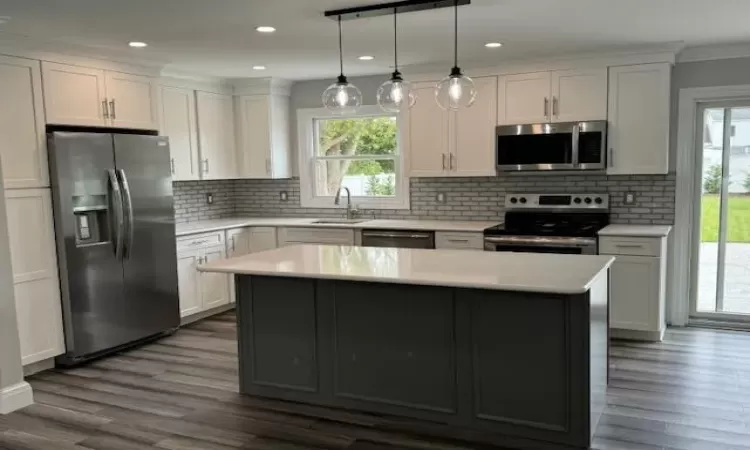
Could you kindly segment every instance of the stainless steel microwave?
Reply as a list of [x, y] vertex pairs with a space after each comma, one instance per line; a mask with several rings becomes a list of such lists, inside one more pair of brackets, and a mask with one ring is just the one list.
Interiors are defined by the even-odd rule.
[[498, 126], [496, 131], [496, 159], [498, 172], [527, 171], [563, 171], [602, 170], [606, 169], [606, 160], [607, 120], [596, 121], [533, 124]]

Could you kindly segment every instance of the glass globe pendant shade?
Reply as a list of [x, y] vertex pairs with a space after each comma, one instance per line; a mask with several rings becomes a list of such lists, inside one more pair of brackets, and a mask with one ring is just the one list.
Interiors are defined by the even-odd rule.
[[397, 113], [405, 109], [411, 108], [416, 102], [416, 95], [412, 88], [411, 83], [403, 80], [399, 72], [394, 72], [392, 78], [381, 85], [377, 92], [377, 100], [378, 104], [384, 111], [388, 112]]
[[329, 86], [324, 92], [322, 96], [322, 100], [325, 108], [332, 112], [339, 114], [350, 114], [355, 112], [362, 104], [362, 93], [356, 86], [348, 82], [345, 76], [340, 76], [337, 82]]
[[454, 67], [451, 74], [436, 85], [435, 90], [435, 94], [436, 100], [440, 107], [446, 110], [457, 110], [472, 106], [476, 99], [477, 93], [476, 87], [474, 81], [470, 78], [462, 74], [459, 68]]

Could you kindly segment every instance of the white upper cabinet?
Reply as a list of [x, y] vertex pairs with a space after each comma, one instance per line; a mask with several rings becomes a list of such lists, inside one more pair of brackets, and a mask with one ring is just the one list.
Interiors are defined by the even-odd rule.
[[65, 352], [57, 261], [52, 212], [50, 189], [6, 190], [7, 216], [15, 299], [22, 359], [24, 365], [33, 363], [59, 355]]
[[240, 178], [291, 178], [289, 103], [289, 98], [281, 95], [247, 95], [236, 98], [237, 114], [237, 137], [238, 157], [240, 161]]
[[495, 130], [497, 106], [497, 79], [493, 77], [474, 78], [477, 90], [477, 97], [475, 103], [470, 107], [453, 113], [455, 142], [450, 155], [449, 168], [451, 176], [492, 176], [496, 175], [495, 158]]
[[158, 129], [158, 120], [156, 104], [157, 88], [156, 78], [108, 71], [105, 75], [105, 81], [109, 106], [109, 114], [112, 126], [120, 128], [147, 129]]
[[227, 95], [198, 91], [196, 95], [198, 121], [200, 157], [200, 170], [202, 174], [202, 179], [233, 179], [238, 177], [237, 157], [235, 136], [233, 99], [231, 95]]
[[45, 137], [44, 114], [40, 68], [40, 62], [25, 59], [0, 56], [0, 120], [0, 157], [2, 164], [2, 181], [6, 189], [45, 187], [49, 185]]
[[65, 125], [96, 126], [142, 129], [157, 129], [156, 88], [155, 79], [148, 77], [107, 71], [84, 67], [45, 62], [42, 62], [42, 71], [44, 91], [44, 100], [47, 123]]
[[192, 89], [188, 89], [165, 86], [160, 86], [159, 95], [160, 134], [168, 137], [170, 146], [172, 175], [174, 180], [180, 181], [200, 179], [197, 122], [196, 118], [195, 93]]
[[402, 113], [402, 122], [405, 126], [402, 141], [406, 143], [409, 162], [409, 177], [425, 177], [444, 176], [448, 171], [450, 152], [450, 146], [449, 113], [441, 108], [434, 99], [434, 82], [425, 82], [423, 83], [415, 83], [413, 87], [417, 95], [416, 104], [410, 109]]
[[595, 120], [604, 120], [607, 116], [607, 68], [597, 68], [586, 70], [568, 70], [552, 72], [551, 76], [552, 87], [551, 96], [552, 100], [551, 111], [553, 122], [565, 122]]
[[498, 82], [498, 124], [516, 124], [549, 122], [551, 102], [550, 95], [550, 72], [538, 72], [536, 73], [520, 74], [501, 76]]
[[497, 123], [501, 125], [592, 120], [605, 120], [607, 115], [607, 68], [593, 68], [508, 75], [499, 77], [498, 84], [498, 108]]
[[109, 117], [105, 81], [105, 74], [103, 70], [54, 63], [42, 62], [42, 69], [44, 92], [44, 100], [47, 123], [54, 124], [88, 126], [104, 126], [108, 124]]
[[666, 63], [612, 67], [609, 71], [609, 124], [608, 139], [609, 145], [608, 174], [665, 174], [669, 171], [670, 87], [671, 65]]

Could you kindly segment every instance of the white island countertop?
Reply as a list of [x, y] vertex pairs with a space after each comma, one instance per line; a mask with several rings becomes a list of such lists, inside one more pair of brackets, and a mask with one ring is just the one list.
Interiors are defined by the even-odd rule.
[[302, 245], [282, 248], [209, 263], [198, 267], [199, 271], [237, 274], [376, 282], [514, 291], [565, 294], [581, 294], [587, 292], [594, 281], [606, 272], [614, 260], [612, 256], [594, 256], [532, 253], [478, 252], [450, 250], [434, 250], [312, 245]]
[[176, 233], [178, 237], [202, 233], [245, 227], [300, 227], [323, 228], [368, 229], [375, 229], [463, 232], [482, 232], [486, 229], [499, 225], [501, 221], [490, 222], [486, 221], [452, 221], [430, 220], [399, 220], [363, 219], [356, 223], [315, 223], [322, 219], [316, 218], [270, 218], [249, 217], [241, 218], [213, 219], [176, 224]]

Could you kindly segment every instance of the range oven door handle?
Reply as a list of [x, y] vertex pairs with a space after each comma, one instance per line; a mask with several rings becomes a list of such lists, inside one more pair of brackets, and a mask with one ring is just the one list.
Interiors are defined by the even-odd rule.
[[520, 245], [527, 246], [550, 247], [581, 247], [595, 245], [597, 242], [595, 238], [547, 238], [541, 237], [537, 238], [513, 237], [485, 237], [485, 243], [514, 246]]

